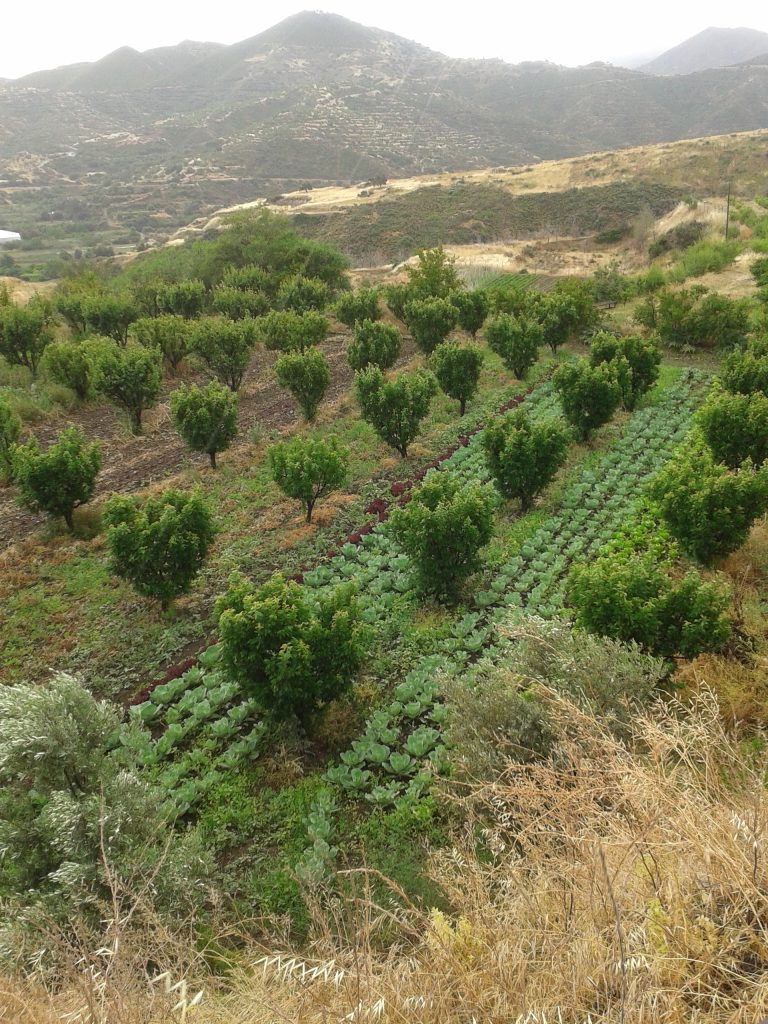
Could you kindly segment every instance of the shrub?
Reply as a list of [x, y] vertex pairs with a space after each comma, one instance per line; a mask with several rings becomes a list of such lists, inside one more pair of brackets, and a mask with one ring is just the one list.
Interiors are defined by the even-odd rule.
[[633, 297], [636, 293], [636, 286], [632, 279], [621, 273], [619, 268], [620, 264], [617, 260], [613, 260], [606, 266], [598, 268], [593, 274], [592, 281], [594, 300], [598, 303], [621, 303]]
[[690, 277], [700, 276], [707, 273], [719, 273], [732, 263], [741, 250], [741, 243], [737, 241], [709, 241], [701, 240], [690, 246], [678, 259], [670, 271], [670, 280], [681, 282]]
[[101, 451], [98, 441], [86, 445], [84, 434], [78, 429], [70, 424], [45, 452], [41, 452], [35, 438], [13, 449], [13, 477], [20, 490], [22, 499], [32, 509], [44, 511], [50, 515], [63, 517], [68, 528], [73, 529], [73, 511], [90, 500], [94, 491], [96, 477], [101, 465]]
[[768, 257], [762, 256], [752, 262], [750, 269], [752, 275], [758, 288], [762, 288], [768, 286]]
[[451, 291], [448, 296], [450, 302], [456, 308], [459, 327], [473, 338], [482, 327], [488, 315], [490, 308], [490, 301], [487, 293], [479, 288], [471, 291]]
[[536, 320], [523, 314], [519, 316], [507, 313], [501, 313], [488, 322], [485, 329], [485, 339], [489, 347], [501, 358], [505, 365], [518, 379], [523, 380], [538, 358], [538, 350], [543, 341], [543, 328]]
[[46, 347], [42, 362], [42, 368], [51, 380], [72, 390], [80, 401], [84, 401], [91, 397], [94, 391], [95, 368], [92, 356], [87, 345], [69, 341], [53, 342]]
[[651, 297], [635, 310], [635, 320], [650, 330], [657, 331], [661, 341], [674, 350], [701, 348], [733, 349], [744, 344], [749, 328], [749, 312], [747, 303], [743, 300], [731, 299], [726, 296], [706, 293], [706, 289], [697, 286], [690, 289], [681, 289], [675, 292], [663, 291], [659, 293], [658, 299]]
[[139, 318], [139, 310], [133, 299], [107, 293], [90, 294], [84, 301], [82, 309], [86, 330], [92, 333], [110, 338], [122, 345], [126, 344], [130, 325]]
[[166, 366], [170, 372], [175, 373], [188, 351], [189, 325], [183, 317], [172, 314], [165, 314], [155, 317], [145, 317], [135, 321], [131, 328], [131, 334], [141, 345], [161, 352]]
[[291, 440], [273, 445], [268, 451], [268, 460], [273, 480], [286, 496], [300, 501], [305, 509], [307, 523], [311, 522], [312, 514], [316, 502], [342, 486], [346, 478], [349, 452], [334, 438], [327, 440], [297, 436]]
[[694, 312], [691, 331], [697, 346], [709, 349], [729, 350], [744, 346], [749, 330], [749, 302], [741, 299], [732, 299], [726, 296], [710, 293], [702, 298]]
[[216, 455], [230, 446], [237, 433], [237, 395], [213, 379], [201, 390], [194, 384], [189, 387], [183, 385], [170, 395], [170, 407], [173, 424], [185, 443], [191, 450], [208, 454], [212, 468], [216, 468]]
[[746, 459], [759, 467], [768, 457], [768, 397], [761, 393], [746, 395], [717, 392], [711, 395], [696, 417], [699, 428], [716, 461], [724, 464], [735, 471]]
[[0, 305], [0, 356], [4, 357], [9, 364], [28, 367], [34, 379], [37, 375], [39, 364], [44, 351], [53, 339], [52, 316], [50, 309], [42, 302], [30, 302], [25, 308], [14, 305]]
[[670, 658], [679, 655], [691, 659], [704, 651], [719, 649], [727, 640], [730, 629], [724, 614], [730, 595], [704, 582], [696, 571], [690, 571], [681, 577], [674, 571], [675, 548], [670, 543], [662, 556], [646, 549], [643, 535], [636, 538], [628, 534], [604, 548], [588, 564], [576, 565], [569, 576], [568, 595], [578, 625], [592, 632], [626, 642], [633, 640], [655, 655]]
[[765, 350], [753, 344], [744, 351], [735, 351], [728, 355], [723, 364], [721, 378], [724, 387], [730, 392], [744, 394], [762, 393], [768, 397], [768, 345]]
[[768, 509], [768, 466], [756, 470], [745, 463], [736, 474], [714, 461], [712, 455], [702, 442], [693, 441], [678, 452], [653, 480], [649, 490], [672, 534], [685, 550], [705, 564], [710, 564], [734, 551], [744, 543], [755, 519]]
[[204, 317], [194, 325], [189, 340], [189, 351], [198, 357], [218, 379], [233, 391], [237, 391], [241, 385], [250, 361], [255, 341], [255, 321], [245, 320], [235, 322], [221, 317]]
[[493, 530], [494, 496], [489, 488], [476, 485], [469, 486], [447, 473], [434, 473], [428, 477], [405, 507], [394, 509], [390, 520], [393, 532], [411, 558], [420, 588], [441, 598], [453, 598], [460, 584], [481, 565], [477, 552], [490, 540]]
[[434, 376], [421, 370], [411, 374], [401, 374], [392, 379], [387, 379], [378, 367], [370, 367], [357, 374], [355, 385], [363, 419], [370, 424], [381, 439], [395, 449], [403, 458], [407, 458], [407, 448], [417, 435], [421, 422], [427, 415], [431, 401], [438, 389]]
[[349, 691], [364, 658], [366, 636], [353, 586], [342, 586], [329, 593], [311, 596], [299, 585], [276, 574], [263, 586], [256, 588], [241, 576], [232, 576], [227, 592], [216, 602], [215, 611], [221, 638], [223, 663], [228, 674], [259, 702], [263, 710], [279, 720], [296, 717], [307, 727], [323, 705]]
[[401, 337], [396, 327], [385, 323], [366, 319], [355, 326], [353, 339], [347, 351], [347, 358], [352, 370], [362, 370], [371, 364], [383, 370], [391, 368], [399, 357], [401, 349]]
[[460, 417], [464, 415], [467, 401], [473, 397], [477, 390], [483, 362], [483, 353], [475, 346], [461, 346], [452, 342], [446, 342], [436, 347], [429, 359], [429, 366], [433, 373], [441, 390], [449, 397], [459, 402]]
[[134, 434], [141, 434], [143, 412], [157, 401], [161, 391], [162, 379], [161, 365], [162, 357], [159, 351], [147, 349], [138, 345], [130, 345], [122, 349], [103, 347], [97, 354], [94, 373], [96, 390], [110, 401], [121, 407], [128, 413]]
[[615, 367], [607, 362], [593, 368], [585, 359], [575, 363], [562, 364], [555, 372], [552, 382], [559, 395], [565, 417], [574, 428], [580, 441], [586, 441], [593, 430], [601, 426], [609, 420], [621, 401], [621, 391]]
[[688, 221], [677, 225], [665, 232], [653, 241], [649, 247], [648, 252], [650, 258], [654, 259], [663, 254], [674, 250], [685, 249], [701, 240], [705, 229], [704, 222]]
[[330, 383], [330, 369], [327, 361], [317, 349], [311, 348], [305, 352], [285, 354], [279, 357], [274, 366], [278, 382], [290, 392], [298, 404], [305, 419], [310, 423], [314, 420], [318, 409]]
[[224, 316], [232, 320], [241, 320], [251, 317], [255, 318], [266, 314], [270, 308], [270, 299], [261, 292], [246, 290], [230, 286], [220, 285], [215, 288], [212, 295], [211, 306], [212, 311], [216, 314]]
[[568, 434], [561, 424], [551, 419], [533, 423], [521, 409], [488, 424], [482, 435], [482, 445], [489, 470], [499, 491], [507, 499], [519, 498], [523, 512], [529, 511], [535, 497], [549, 484], [566, 459], [569, 441]]
[[211, 515], [199, 492], [188, 494], [170, 489], [157, 496], [150, 496], [143, 503], [135, 497], [115, 495], [105, 504], [103, 520], [108, 529], [106, 539], [110, 554], [110, 570], [129, 581], [140, 594], [160, 601], [163, 610], [167, 610], [178, 596], [189, 591], [212, 543], [216, 532]]
[[302, 314], [311, 311], [323, 311], [329, 303], [331, 298], [331, 290], [327, 284], [318, 279], [298, 275], [283, 282], [278, 290], [277, 297], [278, 306], [282, 309], [289, 310]]
[[356, 290], [345, 293], [337, 300], [334, 310], [336, 318], [343, 324], [351, 329], [367, 320], [372, 322], [380, 320], [379, 292], [378, 288], [360, 288]]
[[590, 365], [594, 367], [604, 363], [612, 363], [616, 365], [617, 375], [621, 389], [623, 406], [627, 410], [633, 410], [640, 398], [650, 390], [658, 378], [661, 356], [659, 348], [653, 341], [644, 339], [635, 334], [619, 338], [606, 332], [600, 332], [590, 339], [589, 356]]
[[13, 411], [5, 399], [0, 395], [0, 479], [7, 482], [12, 479], [13, 471], [13, 449], [20, 437], [21, 422], [19, 418]]
[[270, 351], [293, 352], [304, 352], [309, 348], [319, 345], [327, 335], [329, 327], [327, 319], [316, 312], [312, 311], [302, 314], [289, 310], [271, 312], [257, 321], [257, 328], [266, 347]]
[[447, 299], [435, 298], [426, 298], [422, 299], [413, 299], [406, 304], [404, 311], [405, 321], [417, 347], [428, 356], [450, 333], [456, 326], [458, 317], [457, 310]]

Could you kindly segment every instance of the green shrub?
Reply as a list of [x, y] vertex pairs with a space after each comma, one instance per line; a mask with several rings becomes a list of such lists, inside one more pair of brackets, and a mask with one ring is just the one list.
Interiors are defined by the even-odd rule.
[[300, 501], [305, 509], [307, 523], [311, 522], [312, 514], [316, 502], [342, 486], [346, 478], [349, 453], [334, 437], [327, 441], [310, 437], [298, 436], [290, 440], [273, 445], [268, 451], [268, 460], [273, 480], [286, 496]]
[[761, 393], [768, 397], [768, 344], [764, 349], [753, 343], [744, 351], [737, 350], [729, 354], [724, 361], [721, 374], [721, 379], [724, 387], [730, 392], [742, 394], [750, 394]]
[[10, 482], [13, 474], [13, 449], [20, 437], [21, 421], [4, 398], [0, 395], [0, 481]]
[[421, 423], [428, 413], [430, 404], [437, 390], [437, 384], [433, 375], [424, 371], [418, 371], [412, 374], [400, 374], [388, 380], [378, 367], [371, 366], [356, 375], [355, 388], [363, 419], [370, 424], [381, 439], [395, 449], [403, 458], [407, 458], [407, 448], [417, 435]]
[[53, 342], [45, 349], [41, 366], [44, 372], [51, 380], [72, 390], [81, 402], [91, 397], [94, 392], [95, 370], [94, 363], [87, 345], [69, 341]]
[[758, 467], [768, 458], [768, 397], [760, 393], [749, 395], [734, 394], [727, 392], [714, 392], [697, 414], [696, 421], [716, 462], [723, 463], [732, 470], [736, 470], [746, 459]]
[[454, 342], [444, 342], [436, 347], [429, 359], [429, 367], [434, 374], [440, 388], [449, 397], [459, 402], [460, 417], [464, 415], [467, 401], [476, 394], [483, 362], [483, 353], [475, 346], [461, 346]]
[[317, 312], [311, 311], [301, 314], [291, 310], [275, 310], [256, 321], [257, 329], [267, 349], [271, 351], [290, 352], [304, 352], [309, 348], [317, 346], [326, 338], [329, 328], [328, 320]]
[[236, 322], [220, 317], [204, 317], [193, 325], [189, 339], [189, 351], [200, 359], [216, 377], [233, 391], [237, 391], [241, 385], [251, 359], [256, 336], [255, 322], [248, 319]]
[[499, 491], [507, 499], [519, 499], [524, 513], [529, 510], [535, 497], [549, 484], [566, 459], [569, 441], [567, 430], [557, 421], [532, 422], [523, 410], [518, 410], [490, 423], [483, 432], [481, 440], [487, 465]]
[[72, 531], [74, 510], [90, 500], [94, 491], [96, 477], [101, 465], [101, 450], [98, 441], [86, 445], [84, 433], [70, 424], [46, 451], [41, 452], [36, 440], [32, 438], [25, 445], [17, 446], [12, 450], [12, 476], [19, 488], [23, 502], [34, 510], [41, 510], [55, 517], [62, 516], [68, 528]]
[[390, 521], [393, 532], [411, 558], [420, 589], [442, 599], [454, 597], [461, 583], [481, 566], [477, 552], [490, 540], [493, 530], [494, 497], [490, 488], [473, 485], [468, 486], [447, 473], [434, 473], [428, 477], [406, 506], [393, 511]]
[[274, 368], [278, 382], [290, 392], [299, 406], [305, 419], [309, 422], [314, 421], [317, 411], [330, 383], [330, 371], [328, 361], [316, 348], [310, 348], [305, 353], [295, 352], [284, 354], [277, 359]]
[[188, 319], [195, 319], [203, 313], [207, 304], [208, 296], [205, 284], [201, 280], [188, 279], [174, 282], [163, 282], [156, 288], [156, 315], [176, 315]]
[[707, 241], [701, 240], [692, 245], [683, 253], [670, 270], [669, 275], [671, 280], [681, 282], [687, 278], [701, 276], [707, 273], [719, 273], [732, 263], [741, 250], [741, 243], [737, 241]]
[[386, 285], [383, 290], [384, 298], [391, 313], [398, 319], [405, 322], [405, 308], [408, 303], [417, 297], [415, 291], [407, 284]]
[[661, 356], [659, 348], [653, 341], [644, 339], [636, 335], [623, 336], [619, 338], [606, 332], [600, 332], [590, 339], [589, 354], [590, 365], [595, 367], [603, 363], [611, 363], [615, 365], [622, 394], [622, 402], [625, 409], [630, 411], [635, 408], [639, 399], [651, 389], [658, 378]]
[[404, 311], [405, 321], [416, 345], [426, 355], [431, 354], [438, 345], [442, 343], [456, 326], [458, 318], [457, 310], [447, 299], [435, 298], [425, 298], [423, 299], [413, 299], [406, 304]]
[[455, 267], [455, 258], [445, 253], [442, 244], [430, 249], [418, 249], [416, 266], [405, 266], [408, 277], [408, 285], [413, 295], [422, 298], [447, 298], [452, 291], [461, 290], [462, 286]]
[[523, 380], [538, 358], [538, 350], [543, 341], [543, 328], [536, 319], [522, 314], [518, 316], [507, 313], [502, 313], [490, 319], [485, 328], [485, 339], [489, 347], [501, 358], [505, 365], [518, 379]]
[[217, 601], [215, 610], [221, 638], [224, 665], [227, 672], [243, 689], [258, 700], [263, 710], [278, 719], [296, 717], [306, 726], [312, 723], [321, 707], [349, 690], [365, 655], [366, 637], [353, 587], [346, 585], [315, 597], [293, 582], [287, 582], [278, 574], [258, 589], [242, 577], [232, 576], [226, 593]]
[[319, 279], [297, 275], [282, 282], [278, 290], [277, 297], [277, 304], [281, 309], [288, 310], [301, 314], [311, 311], [322, 312], [328, 305], [331, 299], [331, 290], [327, 284]]
[[237, 395], [213, 379], [202, 390], [194, 384], [190, 386], [183, 385], [169, 395], [172, 423], [190, 450], [208, 454], [212, 468], [216, 468], [216, 455], [230, 446], [237, 433]]
[[705, 564], [710, 564], [737, 549], [745, 542], [754, 521], [768, 509], [768, 465], [758, 470], [746, 464], [734, 474], [723, 465], [715, 463], [711, 453], [702, 442], [693, 441], [678, 451], [676, 455], [652, 481], [649, 491], [671, 533], [684, 549]]
[[355, 326], [353, 339], [347, 351], [347, 358], [352, 370], [362, 370], [371, 364], [383, 370], [391, 368], [399, 357], [401, 349], [401, 337], [396, 327], [379, 321], [364, 320]]
[[345, 293], [337, 300], [334, 310], [336, 318], [343, 324], [351, 329], [367, 320], [371, 322], [379, 321], [381, 314], [379, 299], [379, 290], [375, 288], [361, 288]]
[[704, 233], [705, 227], [704, 222], [688, 221], [677, 225], [665, 232], [653, 241], [649, 247], [649, 258], [654, 259], [663, 254], [675, 250], [686, 249], [700, 241]]
[[586, 441], [591, 432], [609, 421], [621, 401], [621, 391], [616, 370], [612, 364], [605, 363], [593, 368], [585, 359], [575, 363], [566, 363], [557, 368], [553, 377], [553, 384], [558, 393], [565, 417], [575, 430], [580, 441]]
[[216, 532], [211, 514], [199, 492], [187, 494], [170, 489], [157, 496], [150, 496], [143, 503], [135, 497], [115, 495], [105, 504], [103, 520], [108, 529], [106, 538], [110, 556], [110, 570], [129, 581], [140, 594], [160, 601], [163, 610], [167, 610], [178, 596], [189, 591], [193, 581], [201, 568]]
[[161, 392], [162, 380], [162, 356], [159, 351], [145, 348], [139, 345], [129, 345], [124, 348], [103, 346], [98, 352], [95, 363], [94, 380], [96, 390], [110, 401], [124, 409], [129, 416], [132, 429], [135, 434], [141, 434], [143, 412], [156, 402]]

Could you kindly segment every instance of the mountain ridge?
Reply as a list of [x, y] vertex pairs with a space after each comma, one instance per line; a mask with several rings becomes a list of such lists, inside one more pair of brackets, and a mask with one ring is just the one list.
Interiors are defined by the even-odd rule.
[[647, 63], [640, 65], [639, 70], [656, 75], [686, 75], [694, 72], [746, 63], [751, 59], [768, 53], [768, 33], [748, 28], [719, 28], [711, 26], [664, 52]]

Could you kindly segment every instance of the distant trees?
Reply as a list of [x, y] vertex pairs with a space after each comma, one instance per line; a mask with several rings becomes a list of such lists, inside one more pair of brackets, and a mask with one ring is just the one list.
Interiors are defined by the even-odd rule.
[[215, 527], [209, 510], [199, 492], [185, 493], [171, 489], [157, 496], [151, 496], [142, 502], [137, 498], [121, 495], [113, 496], [104, 507], [104, 521], [108, 528], [106, 538], [109, 551], [111, 571], [129, 581], [140, 594], [160, 601], [163, 610], [167, 610], [176, 598], [189, 590], [202, 565], [215, 536]]
[[73, 511], [90, 500], [94, 492], [96, 478], [101, 465], [101, 450], [98, 442], [86, 444], [84, 434], [71, 424], [46, 451], [41, 452], [36, 439], [32, 438], [24, 445], [17, 446], [12, 450], [13, 478], [19, 489], [23, 502], [32, 509], [43, 511], [54, 517], [62, 517], [69, 529], [73, 528]]
[[427, 415], [431, 401], [438, 388], [433, 374], [423, 371], [417, 371], [412, 374], [400, 374], [392, 379], [387, 379], [378, 367], [371, 366], [356, 375], [355, 388], [363, 419], [370, 424], [381, 439], [395, 449], [403, 458], [407, 457], [408, 447], [417, 435], [422, 421]]
[[371, 364], [383, 370], [391, 368], [399, 357], [401, 349], [401, 337], [396, 327], [382, 322], [365, 319], [355, 326], [353, 339], [348, 347], [347, 356], [349, 364], [353, 370], [362, 370]]
[[288, 441], [275, 444], [268, 451], [268, 460], [273, 480], [286, 496], [302, 502], [306, 515], [306, 522], [310, 524], [315, 503], [343, 485], [346, 478], [349, 453], [334, 436], [327, 441], [319, 438], [297, 436]]
[[52, 326], [52, 312], [48, 305], [40, 301], [31, 301], [27, 306], [21, 307], [11, 304], [0, 305], [0, 356], [4, 357], [9, 364], [27, 367], [35, 379], [43, 353], [54, 337]]
[[212, 468], [216, 468], [216, 455], [230, 446], [237, 433], [237, 395], [216, 380], [211, 380], [202, 390], [194, 384], [188, 387], [183, 385], [170, 395], [170, 407], [173, 424], [187, 446], [194, 451], [206, 453], [209, 457]]
[[134, 434], [140, 434], [142, 430], [142, 419], [144, 411], [155, 403], [160, 395], [162, 382], [162, 356], [160, 352], [134, 344], [123, 348], [104, 346], [96, 357], [95, 378], [96, 389], [110, 401], [122, 408], [128, 415]]
[[206, 317], [199, 320], [193, 325], [189, 339], [189, 351], [200, 359], [216, 377], [233, 391], [237, 391], [241, 385], [250, 361], [255, 341], [256, 331], [253, 321], [247, 320], [235, 322], [222, 317]]
[[526, 512], [531, 508], [534, 498], [549, 484], [565, 461], [569, 444], [568, 432], [560, 422], [553, 420], [533, 421], [520, 409], [488, 424], [482, 435], [482, 445], [488, 467], [501, 494], [508, 499], [519, 499], [522, 511]]
[[481, 350], [475, 346], [463, 346], [450, 342], [444, 342], [436, 347], [429, 359], [429, 366], [433, 373], [441, 390], [449, 397], [459, 402], [460, 417], [464, 415], [467, 402], [476, 394], [484, 358]]
[[574, 363], [566, 363], [558, 367], [553, 377], [553, 384], [558, 393], [566, 420], [573, 426], [580, 441], [586, 441], [591, 433], [610, 419], [621, 401], [621, 391], [615, 366], [609, 363], [602, 363], [594, 368], [585, 360]]
[[311, 348], [303, 352], [289, 352], [279, 357], [275, 363], [274, 369], [278, 382], [289, 391], [298, 404], [305, 419], [310, 423], [314, 420], [318, 409], [330, 383], [330, 370], [327, 360], [317, 348]]
[[507, 368], [520, 380], [525, 379], [529, 370], [538, 359], [538, 351], [544, 337], [542, 327], [533, 317], [522, 314], [518, 316], [502, 312], [488, 321], [485, 330], [485, 338], [489, 348], [501, 358]]
[[674, 350], [682, 350], [699, 348], [728, 350], [744, 346], [749, 329], [749, 309], [746, 301], [716, 294], [707, 294], [707, 290], [699, 285], [691, 288], [674, 291], [661, 290], [657, 295], [652, 295], [636, 307], [634, 315], [635, 321], [649, 330], [657, 333], [661, 342]]
[[447, 473], [436, 473], [429, 476], [413, 494], [411, 501], [403, 508], [394, 509], [390, 521], [395, 535], [411, 558], [417, 573], [420, 588], [445, 599], [454, 597], [461, 582], [479, 567], [478, 551], [490, 540], [492, 534], [494, 501], [490, 488], [466, 484]]

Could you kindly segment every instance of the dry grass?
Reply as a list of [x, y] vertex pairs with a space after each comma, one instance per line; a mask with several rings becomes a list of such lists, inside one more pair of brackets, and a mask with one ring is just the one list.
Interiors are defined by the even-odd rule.
[[[204, 999], [189, 1017], [199, 1024], [325, 1024], [347, 1020], [418, 1024], [538, 1024], [561, 1021], [565, 1024], [756, 1024], [768, 1006], [768, 805], [760, 770], [747, 768], [736, 744], [724, 729], [714, 695], [704, 688], [691, 709], [671, 705], [637, 721], [632, 749], [619, 743], [598, 723], [552, 697], [552, 712], [562, 738], [553, 760], [533, 766], [512, 766], [491, 785], [451, 797], [462, 804], [468, 822], [454, 849], [435, 859], [433, 867], [455, 910], [451, 917], [417, 910], [392, 889], [392, 900], [373, 900], [365, 871], [345, 876], [358, 888], [358, 898], [342, 899], [312, 892], [317, 927], [313, 944], [300, 958], [284, 953], [251, 956], [229, 975], [225, 992], [203, 979]], [[125, 955], [134, 973], [128, 975], [114, 957], [114, 1013], [94, 1020], [133, 1024], [159, 1024], [170, 1017], [129, 951]], [[55, 996], [5, 982], [6, 1007], [0, 1019], [50, 1024], [74, 1002], [65, 985]], [[83, 987], [93, 984], [85, 962], [69, 977]], [[394, 940], [383, 952], [379, 940], [384, 928]]]

